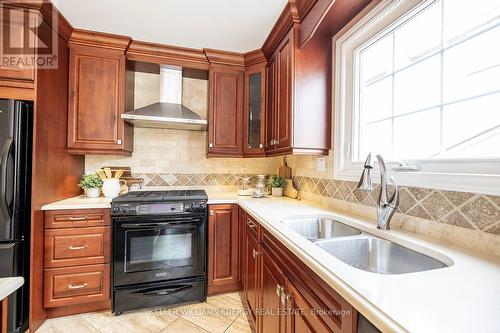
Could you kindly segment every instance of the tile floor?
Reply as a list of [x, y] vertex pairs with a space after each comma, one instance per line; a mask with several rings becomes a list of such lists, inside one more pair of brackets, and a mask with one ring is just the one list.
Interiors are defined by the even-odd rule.
[[208, 297], [207, 303], [199, 303], [168, 308], [147, 309], [125, 313], [119, 316], [113, 316], [109, 311], [83, 314], [47, 320], [37, 332], [42, 333], [129, 333], [204, 333], [239, 333], [252, 332], [243, 308], [242, 299], [239, 293], [231, 293]]

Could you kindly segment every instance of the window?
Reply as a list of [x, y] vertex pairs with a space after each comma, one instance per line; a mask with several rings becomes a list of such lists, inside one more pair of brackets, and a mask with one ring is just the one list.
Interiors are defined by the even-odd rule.
[[361, 164], [369, 152], [381, 153], [385, 158], [394, 161], [401, 160], [418, 167], [418, 171], [402, 171], [397, 168], [392, 171], [401, 184], [500, 194], [500, 4], [499, 0], [461, 1], [453, 0], [413, 1], [409, 0], [387, 1], [382, 2], [346, 33], [336, 40], [336, 119], [335, 176], [344, 179], [356, 179], [361, 169]]

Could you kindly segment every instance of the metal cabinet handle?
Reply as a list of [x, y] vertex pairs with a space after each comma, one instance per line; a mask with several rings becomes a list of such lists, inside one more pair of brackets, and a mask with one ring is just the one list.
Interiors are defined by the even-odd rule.
[[210, 210], [209, 213], [210, 216], [214, 216], [214, 210]]
[[213, 144], [211, 143], [209, 143], [209, 148], [212, 148], [213, 146]]
[[117, 142], [117, 144], [122, 144], [122, 140], [120, 139], [118, 139]]
[[259, 144], [259, 148], [262, 148], [260, 149], [264, 148], [264, 144], [260, 143], [262, 144]]
[[250, 219], [249, 221], [248, 219], [247, 224], [250, 228], [254, 229], [256, 226]]
[[82, 221], [87, 220], [87, 217], [86, 216], [80, 217], [74, 217], [70, 216], [68, 219], [70, 220], [68, 221]]
[[276, 293], [278, 297], [281, 297], [282, 293], [283, 293], [284, 287], [278, 284], [276, 286]]
[[85, 288], [87, 287], [87, 283], [83, 283], [85, 284], [76, 285], [68, 284], [68, 289], [80, 289]]
[[252, 254], [253, 258], [256, 258], [259, 254], [259, 252], [254, 249], [252, 249]]
[[88, 245], [78, 246], [73, 246], [72, 245], [68, 246], [68, 249], [71, 250], [80, 250], [85, 249], [89, 246]]

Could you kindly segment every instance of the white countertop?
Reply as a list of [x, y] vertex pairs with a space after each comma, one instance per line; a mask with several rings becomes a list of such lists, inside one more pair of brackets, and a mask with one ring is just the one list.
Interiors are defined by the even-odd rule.
[[0, 300], [2, 300], [7, 297], [19, 288], [24, 284], [24, 278], [22, 277], [8, 277], [6, 278], [0, 278]]
[[[371, 322], [384, 332], [421, 332], [425, 333], [462, 332], [500, 333], [500, 257], [490, 257], [435, 241], [430, 241], [412, 233], [398, 230], [385, 231], [377, 230], [373, 222], [368, 222], [318, 206], [314, 203], [286, 198], [276, 198], [254, 199], [246, 197], [240, 197], [232, 193], [220, 193], [207, 191], [209, 196], [209, 204], [224, 203], [237, 203], [301, 259]], [[382, 238], [390, 240], [435, 258], [452, 265], [445, 268], [408, 274], [386, 275], [368, 272], [349, 266], [318, 247], [279, 222], [288, 216], [324, 215], [332, 216], [345, 223]], [[44, 206], [42, 209], [67, 209], [104, 207], [106, 201], [109, 208], [109, 199], [88, 199], [79, 197]], [[87, 200], [94, 200], [94, 206]]]

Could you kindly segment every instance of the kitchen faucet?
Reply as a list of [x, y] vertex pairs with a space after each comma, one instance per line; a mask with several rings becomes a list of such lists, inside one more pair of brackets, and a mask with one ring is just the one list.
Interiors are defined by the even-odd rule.
[[[399, 188], [396, 180], [392, 177], [387, 178], [386, 166], [383, 157], [380, 155], [376, 155], [380, 171], [380, 183], [381, 187], [377, 207], [377, 228], [383, 230], [390, 230], [390, 225], [391, 219], [397, 209], [399, 201]], [[373, 191], [373, 178], [372, 176], [374, 164], [372, 157], [372, 153], [370, 153], [367, 158], [364, 164], [364, 168], [359, 182], [357, 188], [366, 191]], [[394, 193], [388, 198], [387, 189], [387, 179], [394, 185]]]

